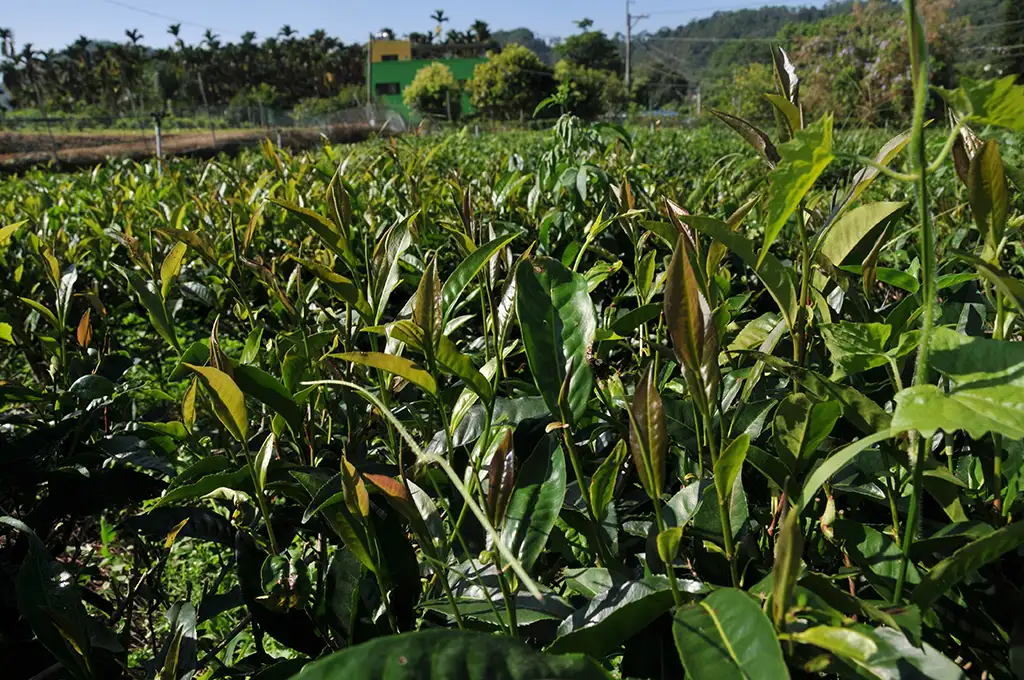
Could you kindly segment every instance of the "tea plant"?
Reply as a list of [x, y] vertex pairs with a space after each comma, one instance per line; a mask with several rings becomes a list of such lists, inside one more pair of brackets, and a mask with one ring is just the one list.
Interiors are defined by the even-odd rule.
[[910, 129], [867, 153], [877, 134], [847, 133], [802, 118], [797, 67], [774, 49], [776, 131], [772, 135], [726, 112], [712, 112], [755, 150], [741, 149], [724, 128], [652, 134], [561, 118], [551, 133], [397, 139], [297, 155], [275, 148], [209, 163], [115, 164], [77, 175], [31, 174], [0, 186], [0, 424], [0, 602], [4, 649], [31, 677], [300, 678], [903, 677], [1008, 677], [1020, 674], [1020, 491], [1024, 446], [1019, 139], [1000, 131], [1024, 132], [1024, 88], [1003, 79], [940, 92], [952, 122], [929, 121], [928, 60], [912, 1], [906, 5], [916, 102]]

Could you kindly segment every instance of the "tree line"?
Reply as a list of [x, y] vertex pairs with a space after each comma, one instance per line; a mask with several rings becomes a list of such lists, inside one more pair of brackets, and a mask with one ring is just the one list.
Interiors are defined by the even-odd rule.
[[[526, 30], [492, 31], [486, 22], [477, 20], [464, 31], [453, 29], [443, 9], [430, 14], [431, 29], [409, 34], [415, 50], [423, 45], [474, 46], [488, 49], [489, 59], [463, 87], [442, 67], [426, 69], [406, 93], [409, 104], [430, 115], [451, 115], [451, 102], [465, 89], [479, 115], [502, 119], [528, 118], [541, 101], [585, 117], [631, 108], [691, 110], [695, 90], [700, 86], [706, 104], [754, 118], [771, 116], [763, 93], [772, 89], [768, 41], [781, 42], [806, 75], [801, 85], [805, 106], [814, 111], [847, 111], [859, 123], [882, 124], [904, 117], [910, 100], [909, 62], [898, 47], [903, 15], [893, 0], [831, 2], [820, 8], [771, 7], [718, 13], [683, 26], [635, 36], [630, 89], [625, 90], [624, 39], [594, 29], [590, 19], [577, 21], [578, 33], [549, 45]], [[128, 30], [122, 43], [94, 41], [84, 36], [61, 50], [38, 51], [30, 44], [17, 44], [11, 29], [0, 29], [0, 72], [19, 107], [54, 112], [121, 116], [162, 109], [217, 108], [228, 113], [254, 107], [320, 114], [361, 104], [365, 85], [365, 44], [345, 43], [319, 29], [304, 37], [288, 26], [259, 42], [251, 31], [238, 42], [225, 42], [209, 30], [197, 44], [186, 43], [177, 24], [168, 27], [174, 43], [167, 48], [147, 48], [139, 31]], [[918, 3], [926, 20], [936, 85], [951, 86], [962, 76], [1024, 73], [1024, 4], [1016, 0], [923, 0]]]

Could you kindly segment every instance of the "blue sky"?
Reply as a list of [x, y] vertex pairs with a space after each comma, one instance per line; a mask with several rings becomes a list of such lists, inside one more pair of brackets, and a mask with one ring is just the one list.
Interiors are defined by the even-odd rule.
[[[524, 0], [477, 2], [463, 0], [227, 0], [0, 0], [4, 6], [0, 16], [0, 26], [13, 28], [17, 45], [31, 42], [39, 49], [61, 47], [81, 35], [99, 39], [124, 40], [124, 29], [134, 28], [144, 33], [144, 43], [157, 46], [170, 43], [165, 29], [174, 20], [183, 22], [182, 32], [187, 42], [197, 42], [206, 27], [212, 28], [225, 41], [236, 41], [245, 30], [255, 30], [260, 38], [274, 34], [286, 23], [305, 35], [319, 27], [347, 42], [364, 41], [368, 33], [388, 26], [400, 34], [433, 29], [429, 14], [441, 7], [452, 20], [444, 27], [464, 30], [477, 18], [488, 22], [493, 30], [526, 27], [545, 38], [575, 33], [573, 21], [586, 16], [594, 20], [595, 27], [611, 34], [624, 31], [625, 0]], [[735, 9], [769, 4], [752, 0], [638, 0], [633, 4], [633, 14], [650, 13], [651, 17], [639, 23], [636, 30], [655, 30], [662, 26], [675, 26], [709, 14], [718, 9]], [[817, 3], [780, 0], [770, 4], [804, 5]]]

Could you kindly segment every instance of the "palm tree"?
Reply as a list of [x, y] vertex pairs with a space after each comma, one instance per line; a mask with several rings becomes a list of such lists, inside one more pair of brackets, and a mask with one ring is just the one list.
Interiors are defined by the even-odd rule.
[[574, 22], [581, 31], [585, 33], [593, 25], [594, 21], [588, 18], [584, 18]]
[[174, 23], [169, 26], [167, 32], [174, 37], [175, 41], [175, 45], [179, 50], [182, 50], [184, 46], [184, 42], [180, 36], [181, 24], [179, 23]]
[[297, 34], [297, 30], [293, 29], [290, 25], [286, 24], [279, 30], [279, 35], [284, 38], [288, 39]]
[[491, 35], [488, 23], [478, 19], [471, 25], [470, 30], [475, 36], [477, 42], [484, 43], [491, 39]]
[[219, 36], [210, 29], [206, 29], [203, 35], [202, 43], [206, 45], [210, 50], [215, 52], [220, 46]]
[[445, 14], [443, 9], [438, 9], [429, 17], [436, 22], [436, 27], [433, 35], [441, 35], [443, 24], [449, 21], [449, 18]]
[[241, 37], [241, 43], [243, 46], [250, 47], [253, 45], [256, 37], [256, 33], [252, 31], [248, 31], [243, 33]]
[[0, 28], [0, 56], [13, 59], [15, 51], [14, 48], [14, 37], [13, 30], [9, 28]]
[[136, 29], [129, 30], [125, 30], [125, 34], [133, 46], [137, 46], [139, 42], [144, 36]]

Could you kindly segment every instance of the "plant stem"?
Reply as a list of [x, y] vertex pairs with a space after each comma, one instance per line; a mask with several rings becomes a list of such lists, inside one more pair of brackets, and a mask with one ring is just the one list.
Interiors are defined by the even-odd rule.
[[[722, 531], [723, 542], [726, 553], [726, 558], [729, 563], [731, 580], [734, 587], [738, 587], [739, 583], [738, 569], [736, 561], [736, 553], [732, 530], [729, 504], [731, 489], [727, 491], [726, 496], [722, 497], [716, 483], [715, 487]], [[710, 413], [704, 413], [703, 418], [707, 441], [710, 450], [713, 469], [716, 465], [719, 457], [719, 446], [714, 434], [712, 419]]]
[[253, 458], [249, 449], [248, 442], [243, 439], [242, 444], [247, 466], [254, 488], [254, 493], [257, 503], [266, 525], [268, 537], [273, 554], [278, 555], [280, 551], [274, 532], [271, 518], [265, 498], [260, 488], [254, 467]]
[[[927, 165], [925, 152], [924, 123], [928, 94], [928, 76], [927, 49], [922, 29], [917, 19], [916, 0], [905, 0], [905, 21], [907, 25], [914, 93], [913, 122], [909, 146], [918, 203], [918, 215], [920, 223], [919, 240], [921, 264], [923, 314], [914, 385], [923, 385], [928, 383], [928, 363], [930, 342], [933, 329], [936, 294], [935, 272], [936, 268], [935, 244], [928, 206]], [[910, 561], [910, 555], [920, 520], [920, 500], [924, 465], [930, 450], [930, 439], [917, 433], [917, 457], [914, 464], [909, 512], [902, 547], [901, 565], [895, 588], [893, 601], [898, 604], [901, 600]]]
[[610, 556], [605, 545], [600, 522], [593, 506], [586, 486], [577, 450], [567, 425], [562, 430], [564, 444], [569, 456], [577, 481], [579, 489], [589, 516], [594, 526], [598, 555], [602, 566], [608, 566], [610, 562]]
[[514, 598], [508, 584], [503, 570], [499, 562], [496, 566], [496, 570], [500, 589], [505, 603], [508, 616], [509, 629], [511, 637], [515, 638], [519, 637], [516, 611]]
[[[672, 560], [666, 560], [665, 566], [675, 606], [680, 607], [682, 604], [681, 598], [676, 581]], [[661, 499], [659, 498], [654, 501], [655, 507], [655, 517], [659, 535], [665, 531], [664, 522], [662, 515], [662, 506]]]

